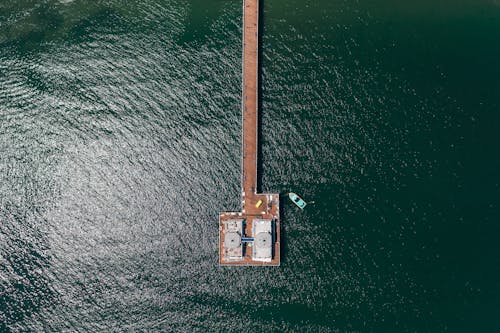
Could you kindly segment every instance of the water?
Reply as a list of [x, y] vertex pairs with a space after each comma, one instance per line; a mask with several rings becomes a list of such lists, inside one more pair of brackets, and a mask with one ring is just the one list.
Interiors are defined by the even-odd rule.
[[236, 331], [333, 332], [492, 332], [500, 331], [499, 180], [500, 6], [498, 1], [355, 1], [271, 0], [263, 4], [262, 71], [262, 191], [299, 192], [307, 200], [316, 201], [302, 213], [283, 199], [283, 260], [281, 268], [221, 268], [217, 266], [217, 213], [239, 208], [241, 135], [241, 2], [225, 0], [145, 1], [22, 1], [4, 1], [0, 5], [0, 332]]

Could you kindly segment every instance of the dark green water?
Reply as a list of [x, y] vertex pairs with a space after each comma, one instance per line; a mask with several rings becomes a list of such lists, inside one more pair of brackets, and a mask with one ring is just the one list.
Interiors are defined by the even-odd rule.
[[239, 209], [241, 121], [241, 1], [220, 0], [66, 1], [0, 1], [0, 332], [457, 332], [500, 332], [500, 175], [500, 3], [495, 0], [386, 1], [266, 0], [263, 7], [261, 182], [263, 191], [294, 191], [315, 202], [302, 212], [283, 199], [284, 259], [280, 268], [221, 268], [217, 266], [218, 212]]

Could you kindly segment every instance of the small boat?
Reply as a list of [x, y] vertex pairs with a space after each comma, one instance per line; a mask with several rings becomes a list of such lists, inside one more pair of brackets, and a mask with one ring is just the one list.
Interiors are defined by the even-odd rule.
[[291, 201], [301, 209], [304, 209], [307, 204], [304, 200], [295, 193], [291, 192], [288, 195]]

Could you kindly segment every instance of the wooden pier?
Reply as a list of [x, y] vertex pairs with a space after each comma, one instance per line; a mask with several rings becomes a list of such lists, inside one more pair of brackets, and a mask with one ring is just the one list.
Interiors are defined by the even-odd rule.
[[224, 212], [220, 214], [219, 223], [219, 265], [237, 265], [258, 266], [267, 265], [276, 266], [280, 264], [280, 230], [279, 207], [279, 194], [257, 194], [257, 160], [258, 138], [258, 65], [259, 43], [259, 0], [243, 0], [243, 40], [242, 117], [242, 208], [241, 212]]

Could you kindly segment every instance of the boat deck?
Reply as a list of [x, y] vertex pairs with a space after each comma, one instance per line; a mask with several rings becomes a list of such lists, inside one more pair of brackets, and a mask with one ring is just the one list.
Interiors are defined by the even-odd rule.
[[[280, 265], [280, 230], [279, 207], [279, 194], [257, 194], [257, 160], [258, 138], [258, 83], [259, 23], [259, 0], [243, 0], [243, 53], [242, 106], [242, 123], [243, 127], [242, 142], [242, 212], [225, 212], [220, 214], [219, 223], [219, 264], [224, 265], [251, 265], [255, 266], [270, 265]], [[224, 222], [231, 219], [241, 219], [245, 221], [243, 235], [245, 237], [255, 237], [252, 233], [252, 225], [254, 219], [272, 220], [273, 230], [273, 255], [271, 261], [253, 261], [251, 248], [254, 244], [244, 243], [242, 260], [230, 260], [225, 256], [224, 245], [225, 237]], [[256, 207], [259, 200], [263, 200], [260, 207]]]

